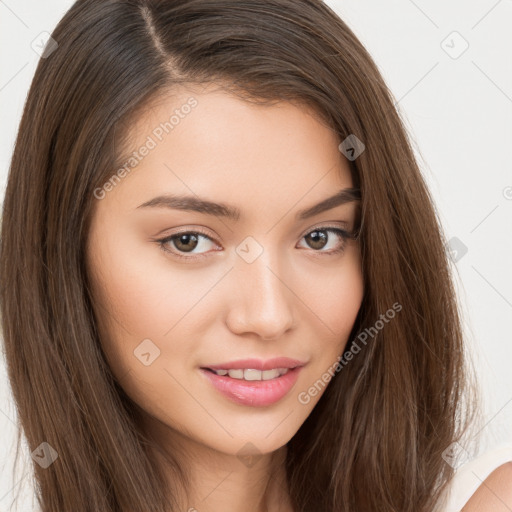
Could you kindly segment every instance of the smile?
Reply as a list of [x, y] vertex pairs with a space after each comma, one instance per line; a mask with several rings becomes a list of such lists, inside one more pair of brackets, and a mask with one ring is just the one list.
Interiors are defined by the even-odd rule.
[[289, 368], [274, 368], [276, 369], [265, 370], [263, 371], [255, 369], [228, 369], [230, 370], [223, 369], [217, 370], [207, 369], [220, 376], [227, 376], [234, 379], [250, 381], [258, 381], [265, 380], [263, 381], [274, 379], [286, 374], [289, 370]]
[[[292, 368], [277, 368], [269, 370], [239, 369], [225, 370], [214, 370], [201, 367], [200, 372], [214, 389], [227, 399], [240, 405], [259, 407], [269, 406], [279, 401], [289, 394], [294, 386], [303, 367], [299, 366]], [[285, 372], [280, 375], [280, 371]]]

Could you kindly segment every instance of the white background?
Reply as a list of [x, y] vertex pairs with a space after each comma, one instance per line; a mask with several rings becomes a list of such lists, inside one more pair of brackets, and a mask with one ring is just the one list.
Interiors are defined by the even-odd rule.
[[[414, 143], [421, 166], [435, 199], [448, 238], [457, 237], [467, 248], [467, 253], [453, 265], [458, 276], [459, 297], [464, 310], [467, 341], [472, 350], [484, 396], [483, 448], [489, 449], [512, 442], [512, 228], [512, 0], [452, 1], [400, 0], [326, 1], [354, 31], [372, 55], [394, 95]], [[39, 57], [31, 48], [32, 41], [43, 31], [51, 32], [60, 18], [71, 5], [71, 1], [0, 0], [0, 187], [3, 200], [8, 168], [17, 129], [25, 98]], [[3, 436], [0, 451], [0, 512], [11, 510], [14, 489], [29, 483], [27, 471], [22, 469], [15, 478], [11, 477], [16, 417], [2, 360], [0, 364], [0, 430]], [[469, 45], [466, 51], [458, 55], [464, 44]]]

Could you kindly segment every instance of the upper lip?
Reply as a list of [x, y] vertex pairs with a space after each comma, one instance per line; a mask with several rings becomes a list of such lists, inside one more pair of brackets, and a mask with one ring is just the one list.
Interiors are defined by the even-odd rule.
[[266, 360], [254, 359], [247, 359], [239, 360], [213, 365], [204, 366], [203, 368], [214, 370], [245, 369], [254, 369], [263, 371], [278, 368], [287, 368], [291, 369], [300, 366], [304, 366], [306, 363], [299, 360], [293, 359], [286, 357], [279, 357]]

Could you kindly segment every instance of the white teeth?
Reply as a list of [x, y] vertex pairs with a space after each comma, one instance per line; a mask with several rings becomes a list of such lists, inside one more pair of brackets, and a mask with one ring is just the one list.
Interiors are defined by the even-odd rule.
[[271, 369], [273, 370], [269, 370], [263, 371], [261, 373], [261, 380], [268, 380], [276, 378], [280, 376], [279, 369]]
[[237, 379], [243, 379], [244, 375], [244, 370], [242, 369], [235, 369], [231, 370], [231, 368], [228, 372], [229, 377]]
[[244, 380], [252, 381], [261, 380], [262, 378], [262, 371], [254, 369], [246, 369], [244, 370], [243, 371], [243, 376]]
[[250, 381], [267, 380], [275, 379], [276, 378], [287, 373], [289, 369], [287, 368], [278, 368], [274, 369], [262, 371], [254, 369], [247, 369], [213, 370], [217, 375], [224, 376], [228, 375], [231, 378]]

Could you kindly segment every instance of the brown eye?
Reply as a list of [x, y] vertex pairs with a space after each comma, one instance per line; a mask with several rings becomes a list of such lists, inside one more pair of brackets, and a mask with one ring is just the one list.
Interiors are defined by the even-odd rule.
[[[320, 254], [333, 255], [342, 252], [345, 248], [346, 243], [349, 238], [351, 238], [351, 234], [342, 229], [334, 227], [324, 227], [320, 228], [316, 228], [308, 233], [303, 238], [306, 242], [309, 248]], [[330, 245], [326, 251], [322, 249]], [[338, 243], [336, 243], [336, 237], [339, 239]]]
[[326, 235], [326, 231], [316, 230], [305, 236], [306, 239], [310, 238], [309, 239], [308, 245], [314, 249], [322, 249], [326, 244], [328, 240], [328, 236]]
[[183, 231], [183, 232], [172, 235], [157, 241], [162, 250], [174, 256], [186, 258], [190, 259], [199, 258], [207, 255], [208, 251], [208, 243], [215, 246], [213, 240], [207, 235], [203, 233], [195, 231]]
[[171, 239], [174, 245], [179, 251], [186, 252], [193, 251], [197, 247], [198, 243], [198, 237], [193, 233], [183, 233], [185, 234], [176, 235]]

